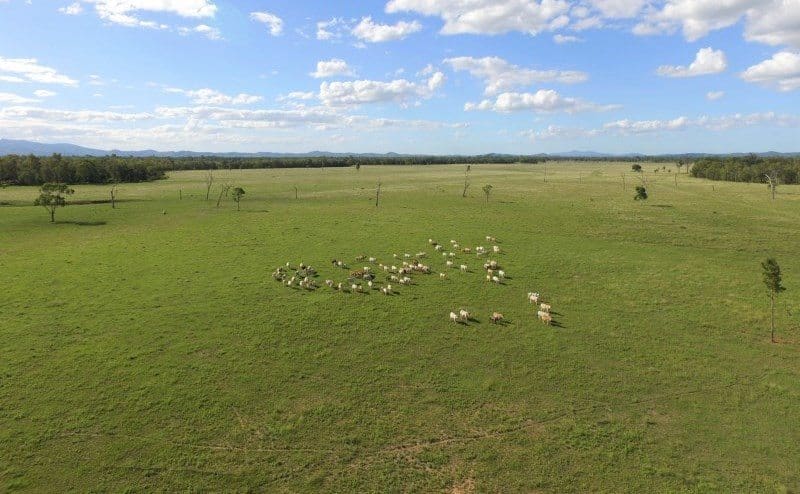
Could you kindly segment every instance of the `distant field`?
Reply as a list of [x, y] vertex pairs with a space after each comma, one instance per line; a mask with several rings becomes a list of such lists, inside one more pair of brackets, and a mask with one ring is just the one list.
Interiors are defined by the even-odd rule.
[[[36, 188], [0, 188], [0, 240], [0, 491], [63, 491], [444, 492], [796, 492], [800, 490], [800, 186], [781, 186], [775, 202], [764, 185], [708, 182], [659, 171], [646, 164], [651, 200], [635, 203], [630, 164], [559, 163], [544, 165], [472, 165], [468, 198], [462, 198], [464, 166], [364, 167], [356, 169], [218, 171], [211, 201], [206, 202], [202, 172], [172, 172], [168, 181], [120, 185], [118, 209], [106, 204], [73, 205], [59, 210], [53, 226], [43, 208], [31, 206]], [[325, 278], [344, 281], [346, 273], [329, 263], [365, 254], [392, 265], [392, 254], [427, 252], [434, 271], [444, 270], [444, 259], [429, 247], [427, 238], [486, 246], [485, 235], [495, 235], [504, 252], [496, 257], [511, 278], [502, 287], [485, 282], [480, 258], [458, 255], [471, 272], [449, 271], [449, 279], [419, 275], [395, 296], [298, 291], [275, 282], [269, 274], [284, 262], [313, 264]], [[769, 343], [769, 305], [758, 264], [770, 254], [780, 261], [788, 289], [778, 301], [778, 344]], [[552, 303], [557, 326], [542, 326], [525, 296], [538, 290]], [[239, 213], [229, 199], [216, 209], [216, 193], [223, 180], [247, 190]], [[78, 186], [73, 201], [106, 200], [107, 186]], [[448, 321], [450, 310], [467, 307], [479, 321], [463, 326]], [[507, 325], [491, 325], [491, 312], [503, 312]], [[376, 182], [382, 182], [381, 207], [374, 207]], [[494, 185], [488, 204], [480, 189], [485, 183]]]

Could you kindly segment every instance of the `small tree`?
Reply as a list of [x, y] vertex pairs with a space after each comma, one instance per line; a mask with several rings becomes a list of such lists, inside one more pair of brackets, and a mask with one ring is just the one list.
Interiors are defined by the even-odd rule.
[[110, 191], [110, 195], [111, 199], [112, 209], [115, 209], [116, 199], [118, 189], [118, 185], [115, 183], [113, 183], [111, 188]]
[[232, 194], [234, 202], [236, 202], [237, 206], [237, 211], [240, 211], [240, 202], [245, 193], [244, 189], [240, 187], [236, 187], [232, 189]]
[[683, 168], [684, 164], [685, 164], [683, 160], [682, 159], [678, 161], [676, 165], [678, 170], [678, 173], [680, 173], [682, 168]]
[[464, 182], [464, 186], [462, 194], [462, 198], [465, 198], [470, 184], [469, 181], [469, 173], [471, 169], [470, 165], [467, 165], [465, 172]]
[[489, 198], [493, 188], [493, 186], [489, 184], [486, 184], [482, 189], [485, 195], [486, 200], [487, 204], [489, 202]]
[[774, 258], [769, 258], [762, 262], [763, 276], [763, 281], [770, 293], [771, 305], [771, 341], [775, 344], [775, 302], [777, 295], [786, 290], [782, 285], [782, 278], [780, 266]]
[[776, 193], [778, 182], [778, 177], [777, 172], [773, 172], [770, 174], [764, 174], [768, 182], [768, 187], [771, 192], [772, 198], [774, 201], [776, 197]]
[[376, 208], [379, 207], [379, 203], [381, 190], [381, 184], [380, 179], [377, 184], [376, 193], [376, 197], [375, 204]]
[[74, 194], [74, 190], [64, 184], [56, 183], [46, 183], [41, 186], [39, 196], [35, 201], [33, 205], [42, 206], [50, 213], [50, 222], [55, 222], [54, 216], [57, 208], [66, 206], [66, 196]]
[[216, 207], [219, 208], [222, 200], [223, 196], [227, 197], [232, 185], [228, 183], [224, 183], [221, 188], [217, 203], [216, 202]]
[[360, 171], [361, 165], [360, 161], [359, 163], [358, 161], [355, 166], [355, 169], [358, 171]]
[[633, 164], [631, 167], [632, 171], [637, 172], [642, 172], [642, 166], [639, 164]]
[[214, 181], [214, 177], [213, 172], [212, 170], [208, 170], [206, 173], [204, 178], [206, 186], [207, 191], [206, 196], [206, 201], [210, 200], [209, 199], [210, 191], [213, 185]]
[[634, 197], [635, 200], [647, 200], [648, 198], [648, 194], [645, 186], [636, 186], [635, 191], [636, 189], [636, 193]]

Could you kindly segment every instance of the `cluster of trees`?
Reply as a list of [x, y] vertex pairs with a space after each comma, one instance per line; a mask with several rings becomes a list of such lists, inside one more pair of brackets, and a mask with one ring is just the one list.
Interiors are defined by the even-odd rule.
[[712, 180], [742, 182], [796, 184], [800, 183], [800, 157], [762, 157], [752, 154], [744, 157], [705, 158], [695, 162], [690, 172], [695, 178], [704, 178]]
[[94, 184], [154, 181], [165, 177], [162, 160], [155, 158], [131, 159], [114, 156], [96, 157], [66, 157], [58, 154], [47, 157], [10, 155], [0, 156], [0, 182], [18, 185], [40, 185], [48, 183]]
[[47, 183], [93, 184], [142, 182], [163, 179], [168, 171], [191, 170], [294, 168], [353, 167], [360, 168], [361, 164], [378, 165], [422, 165], [439, 164], [538, 163], [544, 159], [538, 157], [501, 155], [463, 156], [346, 156], [342, 157], [326, 156], [300, 157], [234, 157], [218, 156], [166, 157], [125, 157], [114, 155], [99, 157], [71, 157], [54, 154], [48, 157], [11, 155], [0, 156], [0, 183], [20, 185], [41, 185]]

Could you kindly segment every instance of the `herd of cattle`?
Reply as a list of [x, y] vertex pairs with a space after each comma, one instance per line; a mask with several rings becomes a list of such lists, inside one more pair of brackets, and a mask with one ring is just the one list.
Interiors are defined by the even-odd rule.
[[[331, 260], [331, 265], [348, 273], [346, 282], [338, 282], [331, 279], [325, 280], [324, 285], [331, 289], [343, 293], [363, 293], [377, 290], [387, 296], [398, 294], [392, 283], [404, 286], [412, 286], [415, 282], [413, 276], [434, 274], [434, 270], [423, 261], [428, 258], [428, 252], [420, 251], [415, 256], [408, 253], [401, 255], [393, 254], [394, 264], [384, 264], [375, 257], [359, 256], [354, 259], [357, 263], [370, 264], [359, 269], [351, 269], [346, 262], [335, 259]], [[283, 266], [279, 267], [271, 274], [274, 279], [289, 288], [313, 291], [319, 288], [315, 280], [319, 274], [314, 267], [301, 263], [297, 267], [288, 262]], [[479, 258], [488, 256], [489, 250], [483, 246], [462, 248], [456, 240], [451, 240], [449, 249], [431, 238], [427, 242], [434, 251], [441, 254], [445, 261], [445, 269], [437, 274], [442, 281], [449, 277], [448, 272], [456, 270], [463, 273], [469, 273], [469, 267], [465, 264], [456, 264], [454, 260], [459, 254], [474, 254]], [[528, 292], [527, 300], [538, 307], [537, 315], [540, 321], [548, 325], [552, 324], [551, 305], [544, 302], [538, 292]], [[486, 272], [486, 281], [497, 284], [505, 284], [506, 273], [497, 260], [486, 260], [483, 264], [483, 268]], [[461, 308], [456, 311], [450, 312], [449, 317], [451, 322], [466, 324], [471, 320], [472, 316], [467, 310]], [[495, 254], [501, 254], [502, 250], [493, 236], [485, 236], [486, 241], [492, 243], [491, 252]], [[505, 318], [501, 312], [493, 312], [489, 319], [494, 324], [501, 323]]]

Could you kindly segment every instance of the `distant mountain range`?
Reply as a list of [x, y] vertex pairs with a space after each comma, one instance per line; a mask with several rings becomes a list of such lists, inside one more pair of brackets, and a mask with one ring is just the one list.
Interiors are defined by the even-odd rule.
[[[175, 151], [165, 152], [150, 150], [130, 151], [94, 149], [66, 143], [44, 143], [22, 140], [0, 139], [0, 156], [9, 154], [47, 156], [57, 153], [66, 156], [105, 156], [114, 154], [118, 156], [145, 157], [170, 157], [174, 158], [204, 156], [285, 158], [290, 157], [300, 158], [315, 157], [345, 157], [349, 156], [360, 157], [401, 157], [416, 156], [409, 154], [387, 153], [336, 153], [320, 151], [314, 151], [306, 153], [289, 153], [259, 152], [255, 153]], [[649, 156], [637, 153], [619, 154], [613, 154], [575, 150], [561, 153], [540, 153], [532, 156], [596, 159], [621, 158], [644, 158]], [[724, 155], [709, 153], [679, 153], [675, 154], [662, 154], [653, 156], [671, 156], [689, 158], [695, 158]], [[793, 157], [800, 156], [800, 152], [785, 153], [773, 152], [761, 152], [756, 154], [763, 157]], [[729, 153], [724, 156], [741, 156], [748, 153]], [[509, 156], [509, 154], [490, 153], [487, 155]]]

